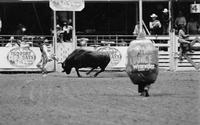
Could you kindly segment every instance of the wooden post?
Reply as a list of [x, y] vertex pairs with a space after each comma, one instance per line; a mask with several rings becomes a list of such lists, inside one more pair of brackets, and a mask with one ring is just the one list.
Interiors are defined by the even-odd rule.
[[168, 32], [170, 33], [172, 30], [172, 10], [171, 12], [172, 8], [172, 4], [171, 0], [169, 0], [168, 4], [169, 12], [169, 19]]
[[139, 20], [139, 5], [140, 4], [136, 3], [136, 9], [135, 7], [136, 14], [135, 12], [136, 16], [136, 21], [135, 19], [136, 25]]
[[177, 57], [179, 57], [179, 53], [178, 48], [179, 47], [178, 38], [175, 34], [175, 32], [172, 32], [173, 36], [172, 35], [173, 41], [172, 40], [173, 44], [173, 59], [174, 57], [173, 61], [174, 65], [174, 70], [177, 71], [178, 67], [179, 58]]
[[174, 10], [173, 5], [173, 0], [169, 0], [168, 7], [169, 5], [169, 32], [175, 32], [173, 28], [174, 22], [173, 24], [174, 20], [174, 16], [173, 12], [174, 14], [173, 8]]
[[140, 27], [139, 31], [141, 34], [143, 29], [142, 26], [142, 0], [139, 0], [139, 23]]
[[72, 37], [72, 42], [74, 43], [72, 43], [74, 47], [73, 49], [76, 49], [77, 47], [77, 42], [76, 35], [76, 31], [75, 22], [76, 24], [75, 19], [75, 11], [73, 11], [73, 24]]
[[173, 5], [172, 0], [169, 0], [168, 4], [169, 12], [169, 24], [168, 28], [170, 40], [169, 43], [170, 41], [170, 48], [169, 52], [170, 56], [170, 70], [175, 71], [177, 70], [177, 66], [178, 60], [177, 62], [178, 56], [178, 48], [177, 41], [174, 29], [173, 28]]
[[168, 4], [169, 14], [169, 21], [168, 30], [170, 39], [169, 43], [170, 42], [169, 52], [170, 60], [170, 70], [174, 71], [175, 70], [174, 63], [174, 53], [173, 55], [174, 51], [174, 43], [173, 34], [171, 28], [172, 28], [171, 25], [171, 0], [169, 0]]
[[175, 55], [176, 57], [175, 52], [175, 46], [176, 46], [175, 42], [176, 42], [174, 38], [173, 32], [169, 32], [169, 38], [170, 36], [169, 42], [169, 46], [170, 44], [169, 48], [168, 52], [169, 51], [170, 66], [169, 68], [171, 68], [168, 70], [175, 71], [175, 65], [176, 67], [175, 62]]
[[[54, 19], [53, 18], [54, 22], [53, 23], [54, 31], [53, 44], [54, 53], [57, 57], [57, 50], [56, 52], [57, 44], [57, 31], [56, 26], [57, 22], [56, 17], [56, 11], [53, 11], [53, 15]], [[57, 67], [56, 69], [57, 65], [57, 64], [55, 60], [54, 62], [54, 71], [56, 71]]]

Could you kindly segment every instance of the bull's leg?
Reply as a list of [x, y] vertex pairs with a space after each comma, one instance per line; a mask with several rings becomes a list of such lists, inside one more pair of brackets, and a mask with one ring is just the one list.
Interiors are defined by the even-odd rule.
[[141, 95], [144, 90], [144, 85], [141, 83], [139, 83], [138, 86], [138, 93], [141, 93]]
[[95, 77], [100, 73], [104, 71], [106, 69], [101, 69], [101, 70], [95, 73], [94, 76]]
[[85, 74], [89, 75], [95, 68], [92, 68], [92, 69]]
[[79, 72], [78, 68], [75, 68], [75, 69], [77, 73], [78, 77], [82, 77]]

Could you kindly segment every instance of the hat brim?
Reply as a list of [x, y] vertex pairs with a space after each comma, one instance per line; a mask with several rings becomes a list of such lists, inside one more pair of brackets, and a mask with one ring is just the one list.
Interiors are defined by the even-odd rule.
[[159, 17], [157, 15], [153, 13], [153, 14], [149, 16], [152, 18], [154, 18]]
[[163, 13], [167, 13], [169, 11], [163, 11]]

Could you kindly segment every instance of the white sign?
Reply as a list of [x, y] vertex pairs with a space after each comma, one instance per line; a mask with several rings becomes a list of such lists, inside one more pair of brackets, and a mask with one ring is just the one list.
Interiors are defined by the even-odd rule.
[[119, 64], [122, 58], [122, 56], [121, 52], [117, 49], [113, 47], [109, 47], [105, 46], [107, 47], [101, 47], [96, 50], [97, 52], [101, 53], [105, 53], [109, 55], [111, 59], [110, 64], [109, 62], [109, 66], [115, 66]]
[[80, 11], [85, 7], [85, 3], [84, 0], [49, 0], [49, 5], [52, 10], [57, 11]]
[[36, 59], [36, 55], [33, 50], [32, 50], [28, 47], [16, 47], [18, 48], [14, 48], [9, 51], [7, 55], [7, 59], [10, 64], [17, 67], [28, 67], [34, 64], [34, 63]]
[[190, 7], [190, 12], [193, 13], [200, 13], [200, 4], [191, 4]]

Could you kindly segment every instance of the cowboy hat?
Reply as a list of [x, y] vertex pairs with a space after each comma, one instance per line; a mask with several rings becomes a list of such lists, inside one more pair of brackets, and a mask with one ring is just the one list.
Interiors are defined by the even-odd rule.
[[163, 11], [161, 12], [165, 13], [169, 12], [168, 11], [167, 7], [166, 9], [165, 7]]
[[50, 41], [47, 39], [46, 39], [42, 42], [47, 43]]
[[159, 17], [157, 15], [153, 13], [150, 17], [154, 18], [152, 17]]

